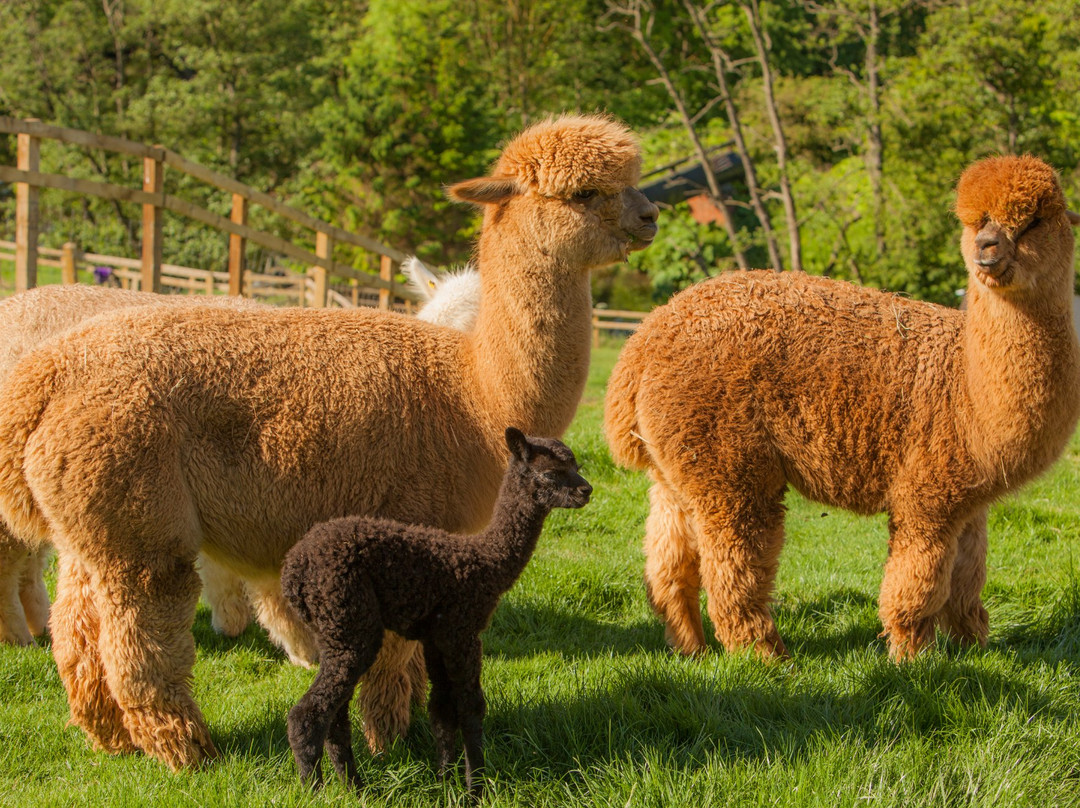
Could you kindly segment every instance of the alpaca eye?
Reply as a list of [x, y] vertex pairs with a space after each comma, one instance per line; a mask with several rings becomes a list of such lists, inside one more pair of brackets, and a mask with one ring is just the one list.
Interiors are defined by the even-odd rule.
[[586, 189], [588, 190], [577, 191], [573, 196], [574, 201], [583, 202], [595, 198], [598, 193], [595, 189]]

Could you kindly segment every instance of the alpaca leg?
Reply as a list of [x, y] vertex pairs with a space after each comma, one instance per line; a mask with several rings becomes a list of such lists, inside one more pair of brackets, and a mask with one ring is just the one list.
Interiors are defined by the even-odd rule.
[[986, 582], [987, 514], [985, 508], [969, 521], [960, 532], [956, 559], [953, 565], [949, 597], [938, 616], [939, 625], [949, 636], [963, 644], [978, 644], [985, 647], [988, 636], [988, 614], [981, 600], [981, 592]]
[[211, 609], [211, 623], [215, 631], [229, 637], [236, 637], [244, 631], [252, 618], [252, 613], [245, 584], [241, 578], [205, 555], [200, 554], [198, 571], [203, 585], [203, 595]]
[[717, 639], [730, 651], [750, 646], [763, 659], [782, 658], [788, 655], [773, 621], [769, 605], [783, 541], [783, 484], [779, 483], [755, 485], [756, 480], [748, 480], [749, 486], [741, 491], [716, 486], [694, 499], [694, 518], [699, 531], [699, 551], [701, 558], [701, 577], [708, 595], [708, 613], [713, 622]]
[[43, 635], [48, 624], [50, 605], [49, 597], [44, 580], [44, 572], [52, 551], [50, 547], [43, 547], [32, 553], [23, 571], [20, 582], [19, 595], [29, 630], [34, 637]]
[[459, 725], [457, 706], [452, 681], [447, 670], [442, 652], [429, 643], [425, 645], [424, 656], [431, 685], [428, 708], [429, 718], [436, 747], [437, 776], [441, 780], [445, 778], [454, 762], [457, 732]]
[[407, 663], [406, 674], [410, 683], [411, 703], [421, 705], [426, 703], [427, 698], [428, 682], [427, 671], [424, 658], [423, 647], [420, 643], [416, 643], [414, 652]]
[[654, 483], [650, 491], [650, 510], [645, 527], [645, 580], [648, 597], [654, 611], [665, 623], [666, 640], [673, 650], [689, 655], [705, 650], [705, 641], [699, 598], [701, 584], [694, 526], [688, 513], [677, 503], [673, 494], [664, 483], [654, 478]]
[[98, 647], [99, 623], [89, 573], [77, 559], [67, 554], [60, 554], [58, 561], [57, 596], [51, 619], [52, 649], [60, 677], [67, 693], [70, 709], [70, 722], [85, 731], [93, 748], [112, 753], [136, 751], [136, 747], [123, 723], [123, 714], [108, 686]]
[[193, 556], [185, 558], [162, 554], [130, 560], [116, 557], [108, 559], [106, 567], [92, 571], [94, 597], [100, 620], [100, 651], [110, 688], [123, 712], [124, 724], [136, 745], [149, 755], [159, 758], [174, 770], [198, 765], [217, 754], [201, 712], [191, 696], [191, 674], [195, 659], [195, 648], [191, 630], [200, 589]]
[[354, 788], [358, 788], [362, 785], [353, 750], [351, 726], [349, 718], [349, 701], [346, 701], [339, 709], [329, 726], [324, 746], [329, 759], [340, 777], [348, 784]]
[[483, 721], [486, 710], [486, 704], [480, 681], [482, 658], [482, 647], [477, 636], [447, 669], [453, 683], [458, 721], [462, 733], [465, 756], [465, 773], [466, 787], [473, 798], [479, 798], [483, 789], [484, 758], [483, 753]]
[[288, 715], [288, 738], [303, 782], [314, 787], [322, 783], [320, 760], [325, 745], [335, 769], [350, 782], [355, 782], [356, 772], [348, 715], [348, 706], [361, 676], [375, 661], [384, 637], [379, 615], [378, 603], [370, 589], [361, 587], [348, 593], [348, 603], [325, 603], [323, 611], [334, 619], [318, 625], [321, 659], [318, 672], [311, 686]]
[[246, 582], [255, 608], [259, 623], [266, 629], [272, 641], [282, 648], [292, 663], [307, 668], [313, 667], [319, 661], [319, 655], [317, 643], [309, 628], [297, 616], [285, 600], [281, 591], [280, 576]]
[[360, 695], [365, 737], [373, 753], [383, 752], [394, 739], [406, 735], [410, 721], [410, 704], [412, 697], [412, 682], [409, 674], [410, 662], [414, 654], [418, 653], [417, 643], [406, 640], [398, 635], [388, 632], [374, 664], [364, 675]]
[[879, 614], [884, 627], [883, 635], [888, 635], [890, 656], [897, 661], [909, 659], [933, 642], [937, 616], [949, 598], [952, 572], [957, 553], [959, 525], [949, 527], [947, 523], [936, 523], [921, 515], [905, 515], [894, 513], [890, 519], [889, 557], [886, 563], [879, 604]]
[[33, 641], [20, 595], [20, 589], [23, 577], [29, 564], [29, 552], [26, 547], [9, 536], [4, 532], [0, 532], [0, 642], [16, 645], [31, 645]]

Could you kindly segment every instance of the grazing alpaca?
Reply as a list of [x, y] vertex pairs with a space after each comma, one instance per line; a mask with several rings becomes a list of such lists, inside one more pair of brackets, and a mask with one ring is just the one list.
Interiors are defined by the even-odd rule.
[[482, 649], [480, 637], [500, 599], [519, 577], [534, 551], [545, 519], [553, 508], [579, 508], [588, 503], [592, 488], [581, 476], [572, 451], [556, 439], [528, 438], [512, 426], [504, 434], [511, 456], [488, 527], [479, 534], [460, 535], [433, 528], [368, 517], [348, 517], [316, 525], [289, 551], [282, 568], [282, 589], [290, 603], [317, 635], [321, 661], [319, 671], [309, 690], [288, 715], [288, 737], [303, 781], [314, 784], [321, 781], [320, 761], [324, 745], [337, 772], [351, 784], [360, 785], [352, 749], [348, 706], [357, 682], [374, 661], [387, 629], [422, 644], [432, 689], [429, 706], [441, 778], [453, 761], [457, 730], [461, 729], [465, 747], [467, 788], [478, 795], [482, 781], [482, 723], [486, 704], [480, 683]]
[[434, 274], [414, 255], [402, 263], [402, 271], [409, 279], [409, 286], [423, 296], [425, 301], [417, 315], [421, 319], [465, 331], [470, 330], [478, 317], [481, 292], [480, 275], [471, 263], [456, 271], [438, 275]]
[[[380, 516], [457, 531], [479, 530], [488, 522], [505, 465], [504, 425], [515, 422], [531, 434], [560, 435], [575, 412], [587, 376], [591, 320], [589, 270], [624, 259], [630, 250], [645, 248], [655, 235], [657, 208], [633, 187], [640, 173], [639, 149], [629, 129], [603, 116], [544, 120], [509, 142], [490, 175], [452, 186], [452, 197], [486, 206], [476, 259], [483, 283], [483, 304], [475, 327], [467, 334], [386, 311], [295, 309], [244, 311], [138, 309], [95, 319], [23, 357], [0, 392], [0, 513], [18, 537], [52, 538], [59, 555], [58, 595], [51, 624], [54, 652], [73, 718], [97, 747], [112, 751], [140, 749], [176, 768], [195, 765], [217, 753], [191, 691], [194, 644], [190, 631], [199, 586], [193, 562], [200, 551], [246, 578], [276, 582], [285, 553], [313, 524], [348, 514]], [[389, 634], [360, 691], [368, 740], [376, 746], [407, 728], [417, 645]]]
[[[201, 297], [157, 294], [80, 285], [54, 286], [39, 287], [0, 301], [0, 382], [23, 355], [52, 337], [103, 312], [146, 305], [217, 305], [248, 307], [259, 305], [249, 300], [233, 297]], [[52, 548], [48, 545], [29, 545], [17, 539], [0, 525], [0, 643], [26, 645], [45, 631], [50, 603], [42, 574]], [[211, 610], [211, 623], [216, 632], [232, 637], [240, 635], [252, 619], [249, 596], [270, 627], [272, 638], [280, 644], [292, 662], [309, 667], [316, 661], [314, 645], [296, 631], [281, 630], [283, 621], [274, 618], [278, 607], [275, 583], [247, 586], [238, 575], [202, 555], [198, 567], [205, 598]], [[422, 320], [466, 330], [475, 322], [480, 293], [478, 272], [470, 268], [440, 277], [433, 274], [415, 257], [402, 265], [416, 289], [423, 292], [427, 301], [417, 316]]]
[[989, 158], [966, 169], [958, 184], [956, 210], [963, 225], [962, 250], [969, 273], [968, 310], [961, 312], [843, 283], [799, 274], [746, 272], [724, 275], [690, 288], [650, 315], [625, 347], [609, 381], [604, 428], [615, 459], [623, 465], [647, 470], [653, 483], [646, 529], [646, 580], [651, 602], [666, 624], [670, 644], [687, 655], [705, 648], [698, 591], [704, 585], [717, 638], [729, 649], [752, 645], [764, 658], [786, 654], [770, 614], [769, 601], [783, 538], [783, 494], [789, 484], [811, 499], [864, 514], [888, 511], [890, 539], [879, 610], [893, 659], [909, 658], [934, 639], [935, 624], [963, 642], [986, 643], [989, 622], [980, 598], [985, 575], [987, 505], [1049, 467], [1068, 441], [1080, 409], [1080, 358], [1072, 319], [1073, 237], [1062, 191], [1053, 169], [1034, 157]]

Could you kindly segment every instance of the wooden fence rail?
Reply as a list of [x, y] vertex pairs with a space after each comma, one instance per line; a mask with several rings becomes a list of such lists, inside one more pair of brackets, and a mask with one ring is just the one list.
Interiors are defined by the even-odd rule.
[[[0, 166], [0, 181], [16, 184], [16, 290], [34, 287], [38, 260], [38, 193], [41, 188], [57, 189], [117, 201], [143, 205], [142, 254], [140, 261], [141, 288], [160, 292], [163, 262], [162, 215], [167, 210], [229, 234], [228, 290], [242, 295], [245, 285], [244, 251], [249, 241], [312, 267], [317, 287], [314, 305], [325, 305], [326, 297], [320, 291], [328, 285], [330, 276], [352, 279], [383, 291], [382, 299], [388, 307], [392, 298], [416, 299], [411, 291], [393, 283], [392, 267], [406, 257], [400, 251], [317, 219], [263, 192], [190, 161], [162, 146], [148, 146], [121, 138], [0, 116], [0, 133], [17, 135], [17, 166]], [[40, 171], [40, 146], [43, 139], [140, 157], [143, 162], [143, 181], [141, 189]], [[176, 170], [210, 186], [232, 194], [231, 216], [223, 217], [164, 191], [165, 167]], [[250, 204], [256, 204], [314, 232], [315, 252], [275, 235], [247, 225]], [[333, 244], [349, 244], [380, 256], [380, 276], [333, 259]]]

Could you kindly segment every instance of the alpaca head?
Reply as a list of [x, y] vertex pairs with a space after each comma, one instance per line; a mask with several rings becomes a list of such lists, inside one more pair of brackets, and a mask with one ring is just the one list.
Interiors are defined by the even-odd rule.
[[421, 320], [463, 331], [470, 330], [478, 317], [481, 294], [480, 274], [471, 263], [456, 271], [437, 275], [430, 270], [417, 258], [413, 256], [402, 262], [401, 270], [409, 279], [409, 286], [420, 294], [425, 300], [417, 316]]
[[507, 471], [507, 475], [515, 475], [538, 503], [549, 507], [570, 508], [580, 508], [589, 502], [593, 487], [578, 473], [580, 468], [572, 451], [560, 441], [555, 439], [528, 437], [515, 427], [508, 427], [505, 432], [506, 442], [511, 454], [510, 466]]
[[1051, 167], [1036, 157], [1025, 155], [993, 157], [977, 162], [965, 170], [957, 185], [956, 213], [964, 227], [961, 246], [971, 282], [1001, 295], [1021, 297], [1054, 295], [1072, 289], [1072, 262], [1074, 239], [1070, 228], [1080, 223], [1080, 217], [1068, 210], [1057, 175]]
[[516, 236], [562, 263], [585, 271], [623, 260], [630, 251], [646, 248], [656, 235], [658, 208], [634, 187], [639, 178], [641, 159], [636, 139], [627, 127], [606, 116], [565, 116], [540, 122], [523, 131], [505, 147], [490, 176], [461, 182], [447, 189], [452, 198], [485, 206], [484, 232], [494, 228], [511, 228]]

